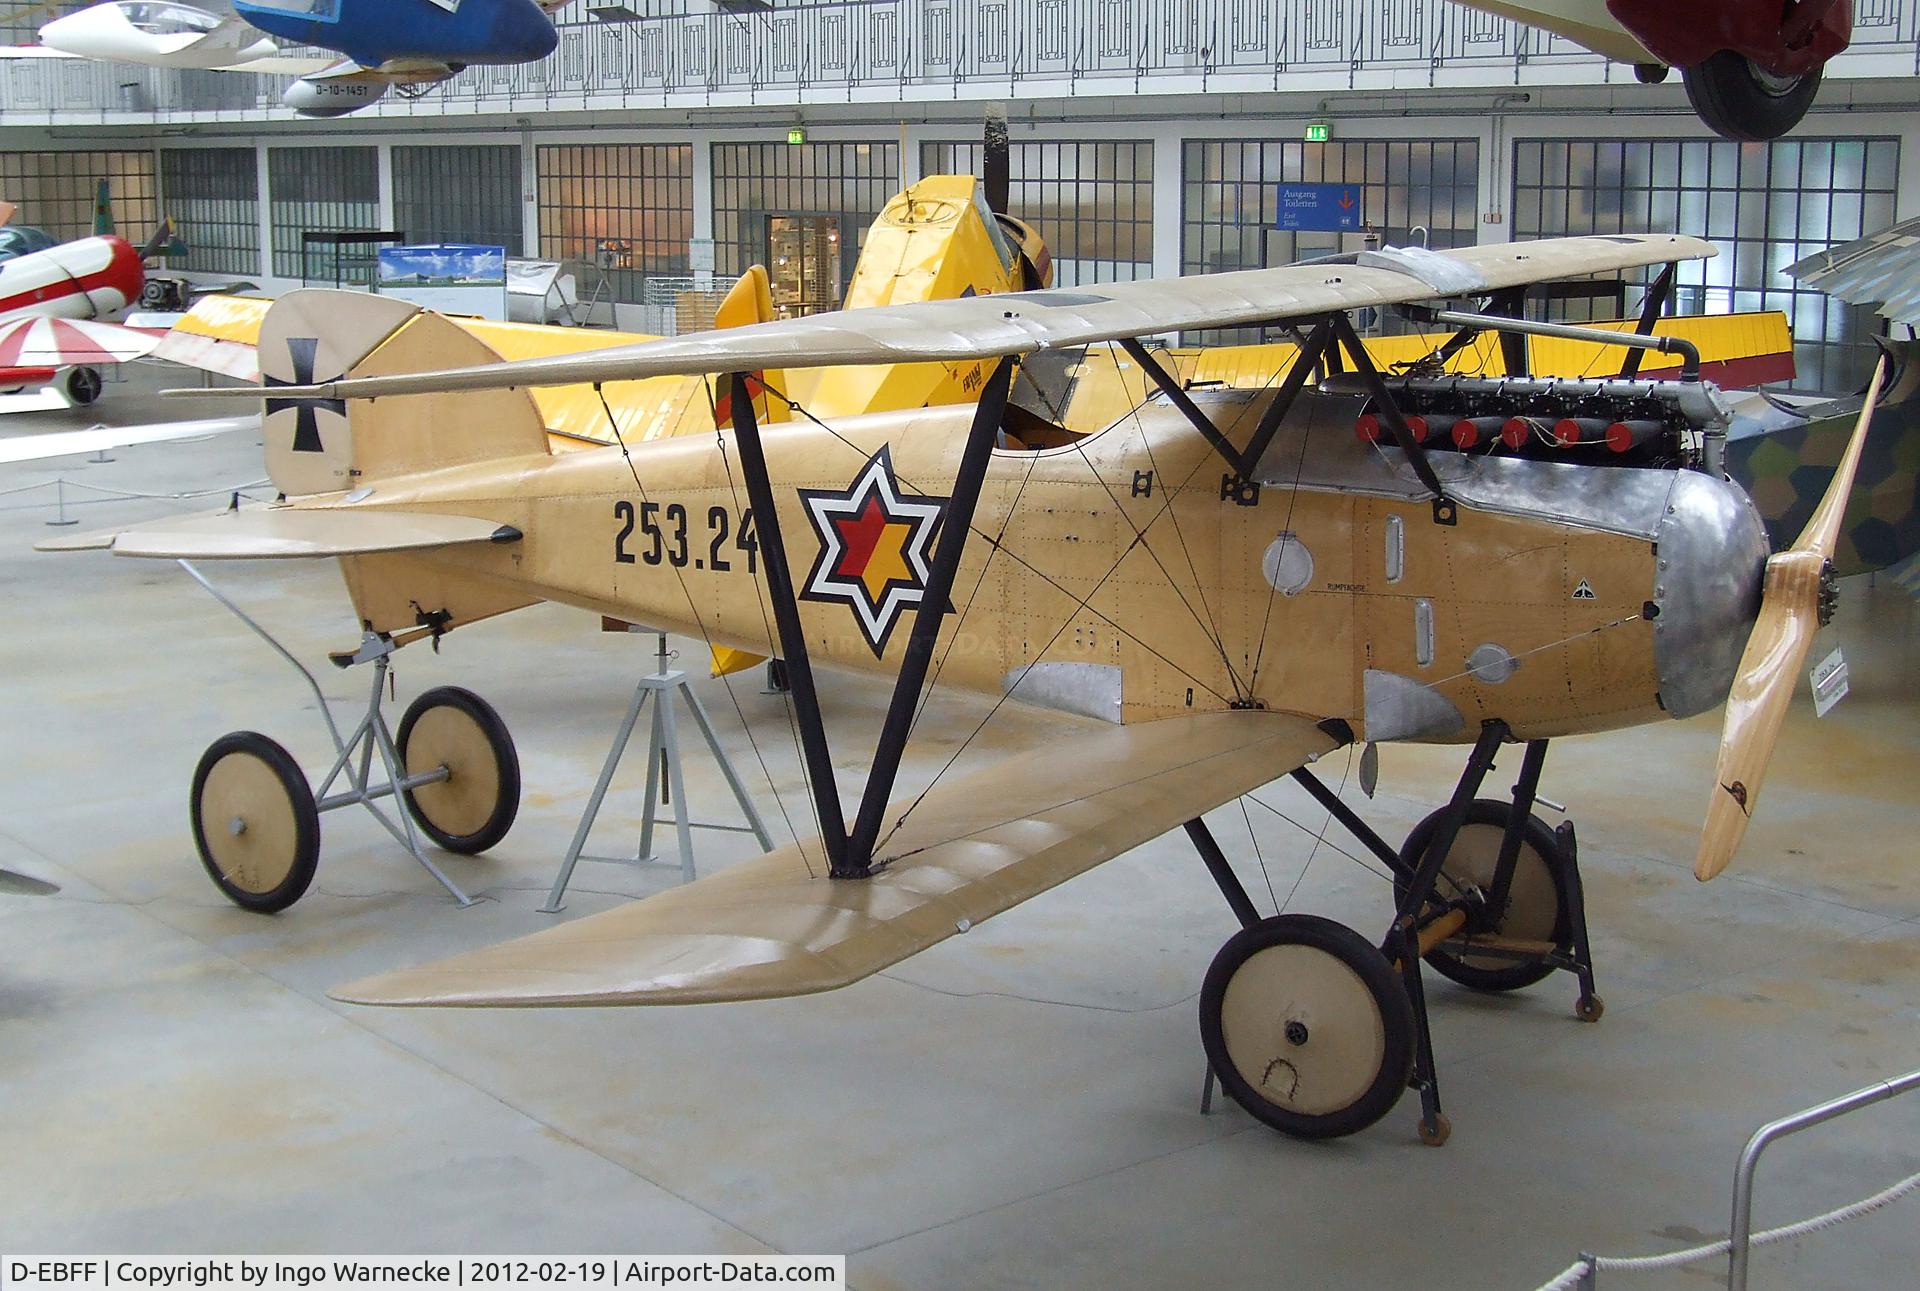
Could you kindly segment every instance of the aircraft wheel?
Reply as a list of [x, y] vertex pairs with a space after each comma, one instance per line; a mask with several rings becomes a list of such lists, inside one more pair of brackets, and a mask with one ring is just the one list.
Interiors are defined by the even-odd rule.
[[445, 780], [403, 792], [404, 804], [417, 823], [440, 847], [455, 853], [476, 854], [496, 845], [507, 833], [516, 819], [522, 782], [515, 748], [505, 724], [491, 705], [470, 691], [456, 687], [439, 687], [423, 693], [407, 708], [395, 738], [403, 773], [410, 778], [445, 766], [450, 774]]
[[1820, 69], [1795, 77], [1782, 77], [1769, 72], [1733, 50], [1721, 50], [1699, 63], [1683, 69], [1683, 81], [1690, 102], [1700, 119], [1720, 136], [1737, 141], [1764, 141], [1784, 135], [1802, 120], [1812, 103], [1823, 77]]
[[1201, 1032], [1208, 1059], [1226, 1092], [1255, 1118], [1290, 1136], [1314, 1139], [1349, 1135], [1372, 1125], [1393, 1107], [1410, 1081], [1415, 1048], [1413, 1008], [1397, 975], [1377, 949], [1352, 929], [1321, 917], [1286, 913], [1245, 928], [1225, 943], [1206, 975], [1200, 999]]
[[[1555, 833], [1539, 818], [1531, 815], [1525, 823], [1505, 913], [1492, 927], [1479, 929], [1506, 937], [1565, 946], [1571, 934], [1571, 917]], [[1466, 819], [1442, 868], [1435, 895], [1448, 899], [1468, 891], [1486, 892], [1491, 886], [1511, 803], [1480, 798], [1471, 804]], [[1425, 956], [1425, 962], [1446, 978], [1474, 990], [1496, 992], [1523, 989], [1545, 979], [1555, 971], [1551, 964], [1464, 953], [1437, 946]], [[1444, 807], [1422, 820], [1410, 833], [1400, 852], [1408, 866], [1416, 866], [1445, 814]], [[1405, 892], [1405, 880], [1396, 879], [1396, 896]]]
[[319, 817], [305, 774], [282, 746], [262, 735], [250, 731], [227, 734], [207, 748], [196, 769], [190, 794], [191, 822], [196, 848], [213, 883], [235, 904], [254, 912], [273, 913], [289, 907], [305, 893], [316, 871], [319, 848]]
[[65, 384], [66, 394], [73, 404], [80, 406], [90, 405], [100, 397], [104, 384], [98, 369], [83, 366], [70, 369]]

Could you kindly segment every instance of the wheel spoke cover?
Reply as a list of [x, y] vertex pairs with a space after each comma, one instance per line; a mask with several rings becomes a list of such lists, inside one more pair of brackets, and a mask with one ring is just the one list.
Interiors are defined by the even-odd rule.
[[[233, 752], [220, 759], [207, 773], [200, 799], [200, 823], [206, 849], [225, 878], [237, 888], [256, 894], [270, 893], [286, 882], [296, 862], [299, 846], [299, 829], [294, 806], [281, 779], [267, 762], [247, 752]], [[245, 826], [238, 834], [231, 828], [237, 819]]]
[[444, 703], [422, 711], [408, 733], [405, 752], [405, 771], [409, 778], [445, 766], [449, 773], [447, 780], [421, 786], [410, 792], [420, 811], [445, 833], [462, 837], [479, 833], [490, 821], [500, 796], [501, 768], [485, 731], [469, 712]]
[[[1240, 966], [1228, 984], [1221, 1004], [1221, 1027], [1229, 1058], [1247, 1084], [1278, 1107], [1303, 1115], [1318, 1116], [1338, 1112], [1357, 1103], [1377, 1080], [1386, 1056], [1385, 1026], [1376, 1001], [1363, 978], [1333, 955], [1309, 945], [1279, 945], [1257, 951]], [[1289, 1022], [1306, 1027], [1305, 1043], [1294, 1043], [1287, 1035]]]

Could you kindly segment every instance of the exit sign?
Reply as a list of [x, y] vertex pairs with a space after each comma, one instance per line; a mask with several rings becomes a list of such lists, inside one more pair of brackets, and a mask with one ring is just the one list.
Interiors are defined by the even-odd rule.
[[790, 127], [787, 133], [787, 143], [791, 145], [800, 145], [806, 143], [806, 134], [803, 127]]
[[1323, 122], [1310, 122], [1305, 125], [1303, 137], [1305, 142], [1314, 143], [1324, 143], [1329, 141], [1331, 136], [1330, 124]]

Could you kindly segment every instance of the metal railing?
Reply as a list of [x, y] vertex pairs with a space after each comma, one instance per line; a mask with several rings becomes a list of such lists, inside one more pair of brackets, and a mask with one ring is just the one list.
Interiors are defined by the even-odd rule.
[[1920, 1070], [1874, 1084], [1773, 1121], [1756, 1130], [1744, 1147], [1734, 1174], [1731, 1228], [1728, 1239], [1658, 1255], [1619, 1257], [1583, 1253], [1577, 1261], [1536, 1291], [1597, 1291], [1600, 1272], [1656, 1272], [1702, 1263], [1724, 1255], [1728, 1260], [1727, 1286], [1730, 1291], [1747, 1291], [1750, 1249], [1807, 1236], [1870, 1214], [1920, 1189], [1920, 1173], [1913, 1174], [1859, 1201], [1755, 1235], [1751, 1230], [1754, 1176], [1762, 1153], [1779, 1139], [1919, 1088]]
[[[709, 7], [614, 24], [590, 21], [579, 8], [563, 11], [560, 48], [544, 62], [515, 67], [471, 69], [415, 105], [400, 99], [369, 109], [380, 116], [443, 111], [447, 104], [506, 110], [794, 103], [892, 89], [909, 98], [934, 87], [1003, 86], [1041, 95], [1138, 89], [1281, 88], [1307, 74], [1329, 88], [1357, 85], [1371, 73], [1394, 71], [1397, 82], [1459, 83], [1464, 70], [1485, 86], [1515, 84], [1532, 65], [1603, 67], [1605, 60], [1563, 39], [1439, 0], [843, 0], [839, 3], [777, 3], [772, 9], [732, 13]], [[247, 119], [276, 110], [286, 80], [204, 72], [170, 72], [63, 60], [12, 60], [0, 65], [0, 108], [10, 122], [158, 119]], [[1896, 74], [1920, 72], [1920, 0], [1856, 0], [1853, 45], [1841, 60], [1895, 54]], [[1625, 80], [1632, 72], [1615, 66], [1598, 74]]]
[[1879, 1083], [1768, 1123], [1753, 1135], [1744, 1148], [1736, 1170], [1730, 1233], [1728, 1284], [1730, 1291], [1746, 1291], [1752, 1231], [1752, 1200], [1754, 1176], [1762, 1153], [1775, 1141], [1845, 1114], [1920, 1088], [1920, 1070]]

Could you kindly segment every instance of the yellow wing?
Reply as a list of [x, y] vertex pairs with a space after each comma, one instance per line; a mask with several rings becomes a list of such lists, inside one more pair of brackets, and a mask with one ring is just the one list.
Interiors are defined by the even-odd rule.
[[[630, 905], [478, 951], [340, 987], [332, 995], [345, 1002], [388, 1005], [518, 1006], [678, 1004], [782, 997], [835, 989], [867, 977], [1276, 778], [1337, 747], [1338, 741], [1304, 717], [1240, 710], [1104, 728], [1049, 745], [932, 789], [885, 844], [886, 868], [867, 880], [826, 879], [818, 843], [788, 847]], [[905, 811], [908, 798], [889, 808], [890, 821]]]

